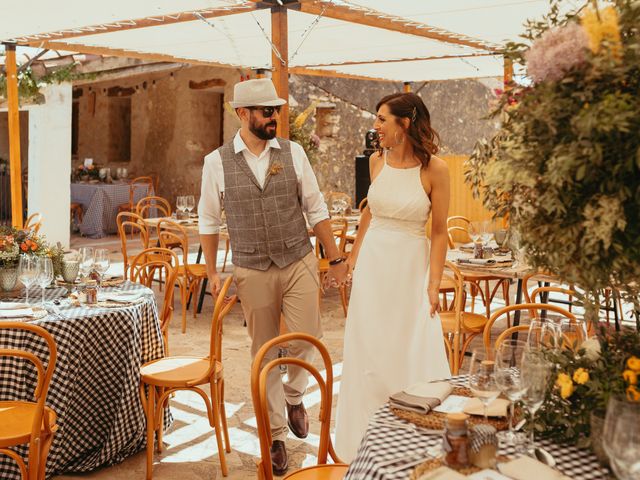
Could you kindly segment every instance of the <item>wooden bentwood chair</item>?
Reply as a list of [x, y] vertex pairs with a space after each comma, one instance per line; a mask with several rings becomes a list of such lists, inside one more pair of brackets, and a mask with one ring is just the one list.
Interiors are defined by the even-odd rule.
[[[334, 240], [338, 249], [340, 256], [346, 259], [347, 255], [346, 249], [348, 225], [347, 219], [332, 219], [331, 224]], [[319, 284], [320, 288], [324, 279], [330, 270], [329, 259], [323, 256], [320, 246], [320, 242], [316, 240], [315, 252], [318, 259], [318, 272]], [[347, 315], [348, 306], [347, 285], [343, 285], [339, 287], [339, 291], [344, 315]], [[319, 299], [321, 299], [322, 293], [322, 288], [319, 289]]]
[[[42, 360], [33, 353], [24, 350], [0, 348], [0, 357], [10, 357], [23, 359], [34, 365], [37, 375], [37, 380], [33, 402], [27, 401], [0, 401], [0, 454], [9, 456], [17, 463], [23, 480], [44, 480], [45, 476], [46, 459], [55, 433], [58, 428], [56, 421], [57, 417], [55, 412], [45, 404], [50, 382], [55, 368], [57, 356], [57, 349], [53, 337], [41, 327], [27, 323], [7, 322], [0, 322], [0, 330], [20, 330], [37, 335], [46, 343], [48, 351], [48, 360], [45, 368]], [[28, 443], [28, 463], [11, 448]]]
[[131, 251], [130, 245], [127, 244], [127, 237], [126, 232], [128, 228], [133, 240], [134, 233], [139, 237], [142, 249], [145, 249], [149, 247], [149, 235], [145, 224], [143, 218], [136, 214], [131, 212], [122, 212], [117, 215], [116, 220], [118, 232], [121, 244], [121, 250], [124, 266], [124, 275], [127, 276], [129, 265], [135, 255], [131, 255], [130, 249]]
[[[222, 333], [223, 319], [237, 301], [236, 295], [229, 298], [225, 297], [232, 282], [232, 277], [228, 277], [223, 284], [215, 304], [211, 326], [209, 355], [205, 357], [191, 356], [176, 356], [163, 358], [149, 362], [142, 366], [140, 371], [141, 379], [140, 394], [147, 421], [147, 463], [146, 476], [147, 480], [152, 480], [154, 436], [155, 434], [158, 453], [162, 451], [164, 408], [173, 393], [179, 390], [189, 390], [201, 396], [205, 404], [210, 425], [215, 431], [218, 452], [222, 474], [227, 477], [228, 471], [225, 454], [231, 452], [224, 402], [224, 386], [222, 356]], [[198, 386], [209, 384], [211, 399]]]
[[[251, 377], [251, 393], [255, 413], [260, 444], [261, 458], [257, 466], [258, 470], [257, 475], [258, 480], [272, 480], [273, 476], [270, 450], [272, 442], [271, 430], [268, 412], [266, 387], [268, 373], [274, 368], [287, 364], [296, 365], [307, 370], [316, 380], [320, 391], [321, 399], [319, 418], [321, 426], [318, 450], [318, 462], [316, 466], [306, 467], [286, 475], [284, 479], [295, 480], [335, 480], [342, 479], [347, 472], [348, 466], [340, 461], [335, 452], [331, 442], [330, 432], [333, 380], [332, 362], [326, 347], [316, 338], [307, 334], [299, 333], [289, 333], [275, 338], [264, 344], [255, 356], [252, 366]], [[310, 343], [318, 349], [322, 358], [326, 375], [324, 380], [316, 368], [300, 359], [287, 356], [274, 359], [263, 365], [265, 356], [271, 349], [280, 345], [285, 345], [294, 341], [302, 341]], [[330, 455], [335, 464], [327, 464]]]

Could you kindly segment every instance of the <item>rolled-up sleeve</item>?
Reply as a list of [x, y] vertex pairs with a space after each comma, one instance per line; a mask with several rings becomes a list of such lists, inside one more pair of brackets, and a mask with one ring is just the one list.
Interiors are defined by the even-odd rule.
[[316, 177], [304, 150], [299, 144], [291, 141], [291, 149], [294, 166], [300, 187], [301, 200], [303, 209], [307, 216], [307, 221], [312, 229], [317, 223], [330, 218], [327, 206], [323, 196], [319, 189]]
[[221, 158], [219, 152], [216, 150], [205, 157], [202, 176], [200, 201], [198, 206], [199, 218], [199, 234], [219, 234], [222, 221], [221, 192], [224, 192], [224, 179]]

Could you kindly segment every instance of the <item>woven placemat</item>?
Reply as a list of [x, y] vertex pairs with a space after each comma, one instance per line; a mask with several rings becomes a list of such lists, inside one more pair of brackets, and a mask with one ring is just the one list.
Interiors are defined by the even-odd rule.
[[[432, 411], [426, 414], [411, 412], [395, 408], [391, 408], [392, 413], [398, 417], [408, 421], [418, 426], [433, 429], [444, 429], [446, 414], [438, 412]], [[483, 416], [470, 415], [468, 421], [470, 427], [477, 424], [483, 424], [488, 423], [493, 426], [499, 431], [508, 429], [508, 419], [503, 417], [489, 417], [486, 423]], [[469, 397], [473, 397], [472, 392], [466, 387], [454, 386], [452, 392], [453, 395]]]
[[[441, 458], [435, 458], [435, 459], [431, 459], [415, 467], [411, 473], [410, 480], [417, 480], [424, 474], [446, 465]], [[463, 475], [468, 476], [483, 470], [481, 468], [473, 466], [457, 468], [448, 467]], [[499, 456], [495, 459], [499, 462], [504, 462], [509, 460], [509, 457]]]
[[11, 318], [5, 317], [0, 318], [0, 321], [17, 322], [28, 322], [41, 319], [45, 317], [49, 314], [45, 309], [41, 307], [35, 306], [31, 307], [33, 314], [32, 316], [24, 317], [15, 317]]

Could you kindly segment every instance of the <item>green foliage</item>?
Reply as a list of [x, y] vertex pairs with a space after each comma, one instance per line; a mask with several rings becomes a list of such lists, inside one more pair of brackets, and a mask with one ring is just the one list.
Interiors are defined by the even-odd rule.
[[290, 140], [294, 141], [302, 146], [311, 164], [314, 165], [318, 158], [320, 139], [315, 133], [312, 125], [305, 122], [299, 125], [298, 119], [302, 113], [294, 109], [289, 109], [289, 126], [290, 130], [289, 134]]
[[[637, 307], [640, 284], [640, 137], [640, 36], [640, 1], [617, 0], [613, 2], [618, 14], [622, 57], [587, 51], [587, 61], [566, 72], [560, 81], [542, 81], [530, 86], [510, 84], [500, 98], [499, 107], [492, 115], [502, 117], [502, 127], [493, 139], [479, 141], [466, 166], [465, 177], [476, 195], [482, 196], [485, 207], [499, 216], [508, 215], [513, 228], [519, 231], [529, 264], [557, 274], [563, 281], [583, 287], [589, 316], [595, 314], [599, 290], [609, 286], [620, 288]], [[578, 21], [575, 13], [563, 16], [559, 14], [559, 0], [551, 0], [551, 14], [541, 22], [529, 22], [523, 38], [534, 41], [551, 28]], [[509, 43], [504, 56], [526, 66], [526, 44]]]
[[[575, 352], [569, 349], [545, 351], [545, 356], [556, 368], [544, 403], [536, 415], [536, 431], [542, 436], [564, 443], [576, 444], [581, 447], [589, 446], [590, 416], [592, 412], [597, 415], [604, 416], [609, 398], [613, 396], [625, 396], [630, 384], [623, 378], [623, 373], [627, 369], [627, 361], [633, 356], [640, 357], [640, 336], [636, 331], [626, 330], [620, 333], [608, 335], [602, 332], [600, 336], [589, 341], [588, 349], [582, 348]], [[563, 399], [557, 379], [560, 374], [566, 374], [571, 381], [568, 391], [572, 393]], [[576, 382], [575, 373], [579, 369], [588, 374], [588, 380], [583, 383]], [[599, 354], [594, 346], [594, 341], [599, 345]]]
[[[18, 74], [18, 93], [21, 100], [25, 101], [38, 102], [42, 101], [42, 96], [39, 89], [42, 86], [54, 83], [59, 84], [63, 82], [70, 82], [74, 80], [91, 78], [95, 77], [95, 74], [80, 74], [73, 72], [79, 63], [74, 63], [58, 69], [39, 78], [36, 77], [30, 68], [28, 68]], [[7, 99], [7, 90], [6, 75], [0, 75], [0, 98]]]

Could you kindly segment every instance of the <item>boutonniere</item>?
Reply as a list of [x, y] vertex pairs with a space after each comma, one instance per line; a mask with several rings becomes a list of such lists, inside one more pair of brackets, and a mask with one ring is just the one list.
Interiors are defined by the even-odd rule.
[[276, 175], [282, 171], [283, 167], [282, 163], [274, 162], [269, 169], [269, 175]]

